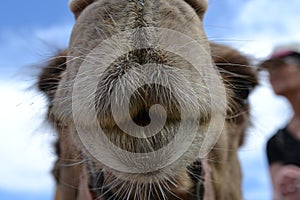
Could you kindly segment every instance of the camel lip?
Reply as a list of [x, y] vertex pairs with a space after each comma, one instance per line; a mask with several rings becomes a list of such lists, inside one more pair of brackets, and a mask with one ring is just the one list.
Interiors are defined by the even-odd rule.
[[[155, 123], [159, 122], [163, 123], [161, 129], [159, 129], [153, 128], [156, 126], [148, 126], [154, 121], [137, 121], [137, 122], [131, 119], [125, 120], [118, 124], [115, 123], [111, 128], [105, 129], [107, 134], [113, 133], [114, 134], [125, 134], [129, 136], [127, 137], [134, 137], [134, 135], [126, 130], [131, 129], [134, 133], [138, 130], [142, 129], [145, 130], [142, 132], [140, 132], [141, 135], [146, 133], [144, 131], [147, 131], [148, 132], [147, 137], [141, 137], [145, 139], [150, 138], [155, 136], [162, 131], [166, 130], [170, 130], [166, 132], [173, 134], [171, 135], [175, 134], [171, 132], [172, 128], [173, 127], [177, 127], [179, 126], [181, 121], [176, 119], [171, 119], [167, 118], [167, 120], [161, 119], [165, 121], [160, 121], [159, 118], [154, 120], [157, 121], [153, 123]], [[124, 130], [124, 128], [123, 127], [128, 128], [126, 127], [131, 127], [129, 128]], [[134, 127], [133, 128], [132, 123], [134, 123]], [[135, 133], [135, 134], [139, 134], [139, 133]]]
[[[170, 176], [165, 174], [160, 170], [155, 171], [147, 173], [136, 174], [132, 174], [122, 173], [121, 178], [110, 172], [105, 172], [105, 170], [101, 169], [98, 171], [93, 168], [89, 170], [95, 173], [90, 174], [89, 181], [89, 188], [91, 195], [95, 198], [99, 198], [100, 196], [104, 198], [109, 199], [114, 195], [114, 189], [120, 190], [123, 186], [127, 183], [138, 187], [142, 186], [142, 189], [148, 188], [148, 191], [151, 188], [160, 187], [160, 184], [163, 183], [169, 185], [164, 189], [171, 188], [178, 188], [178, 175], [174, 174]], [[205, 171], [207, 167], [205, 161], [199, 158], [196, 159], [196, 160], [188, 165], [184, 173], [186, 173], [186, 178], [189, 179], [194, 186], [193, 196], [203, 199], [206, 175]], [[116, 184], [114, 188], [111, 188], [111, 184], [108, 182], [116, 180], [120, 181]], [[143, 190], [138, 190], [141, 192]]]
[[151, 126], [153, 123], [158, 124], [166, 124], [177, 123], [181, 121], [181, 114], [177, 112], [167, 112], [164, 110], [156, 110], [150, 113], [149, 114], [149, 110], [144, 109], [140, 109], [142, 110], [130, 112], [129, 116], [124, 115], [122, 112], [118, 113], [113, 114], [115, 115], [110, 114], [108, 118], [106, 115], [98, 114], [98, 119], [100, 122], [101, 127], [108, 130], [113, 129], [115, 129], [119, 127], [126, 127], [124, 128], [131, 126], [132, 128], [137, 127], [145, 128]]

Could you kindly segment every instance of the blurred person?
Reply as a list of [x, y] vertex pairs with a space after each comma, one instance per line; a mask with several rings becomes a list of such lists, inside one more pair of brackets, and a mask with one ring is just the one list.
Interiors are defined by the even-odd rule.
[[269, 59], [261, 63], [260, 68], [265, 69], [269, 72], [269, 80], [274, 92], [278, 95], [284, 96], [290, 103], [294, 113], [293, 116], [287, 124], [276, 132], [267, 142], [267, 155], [269, 166], [269, 170], [273, 188], [273, 200], [300, 200], [300, 44], [290, 44], [275, 48]]

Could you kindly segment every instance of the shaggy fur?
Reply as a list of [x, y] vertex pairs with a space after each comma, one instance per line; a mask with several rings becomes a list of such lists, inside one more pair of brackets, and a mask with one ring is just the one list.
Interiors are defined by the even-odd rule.
[[[74, 0], [69, 5], [78, 20], [73, 30], [69, 48], [59, 53], [42, 71], [39, 81], [39, 87], [47, 96], [49, 100], [48, 118], [58, 132], [58, 141], [56, 145], [58, 159], [55, 165], [53, 172], [57, 182], [57, 199], [156, 199], [199, 199], [197, 198], [228, 200], [242, 199], [241, 188], [241, 173], [237, 155], [237, 151], [244, 139], [245, 132], [249, 122], [249, 106], [247, 102], [248, 95], [257, 83], [255, 71], [249, 65], [248, 59], [237, 51], [228, 47], [208, 42], [204, 34], [201, 21], [208, 2], [200, 0], [155, 0], [151, 1], [141, 0], [120, 1], [114, 0]], [[129, 174], [118, 172], [107, 167], [98, 162], [85, 150], [78, 137], [72, 116], [72, 90], [74, 81], [80, 66], [86, 59], [91, 50], [104, 40], [121, 31], [126, 31], [135, 28], [152, 26], [175, 30], [185, 34], [197, 41], [212, 59], [222, 76], [226, 89], [228, 106], [225, 126], [219, 140], [207, 157], [198, 159], [198, 149], [192, 148], [180, 159], [169, 167], [155, 174]], [[204, 82], [203, 77], [198, 76], [193, 71], [190, 63], [170, 53], [151, 49], [132, 51], [112, 64], [99, 82], [96, 94], [96, 104], [97, 116], [101, 127], [105, 129], [107, 137], [115, 144], [125, 150], [139, 153], [159, 149], [167, 144], [173, 137], [174, 131], [180, 118], [178, 103], [172, 95], [168, 96], [168, 90], [164, 88], [145, 86], [133, 96], [130, 111], [131, 116], [136, 124], [143, 126], [148, 123], [147, 112], [152, 105], [158, 103], [165, 106], [168, 115], [166, 127], [158, 134], [146, 140], [134, 138], [125, 134], [119, 130], [109, 109], [112, 98], [109, 89], [116, 87], [115, 80], [130, 68], [134, 70], [140, 76], [138, 68], [132, 67], [134, 63], [142, 64], [152, 62], [180, 68], [188, 72], [192, 81], [200, 85]], [[203, 108], [200, 126], [205, 128], [209, 122], [210, 112], [206, 104], [208, 97], [205, 93], [208, 88], [195, 86], [199, 101]], [[144, 37], [138, 37], [132, 41], [132, 49], [144, 41]], [[130, 85], [124, 82], [118, 90], [125, 91]], [[89, 121], [83, 118], [81, 123], [86, 125]], [[133, 83], [139, 80], [134, 77], [130, 77]], [[170, 80], [175, 77], [165, 77], [166, 81]], [[181, 87], [179, 82], [172, 87]], [[194, 141], [201, 142], [201, 136]]]

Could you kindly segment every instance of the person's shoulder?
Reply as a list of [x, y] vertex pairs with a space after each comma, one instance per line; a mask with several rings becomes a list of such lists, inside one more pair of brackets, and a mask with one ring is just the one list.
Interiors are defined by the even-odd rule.
[[284, 157], [285, 142], [284, 141], [282, 129], [280, 129], [268, 139], [266, 146], [267, 157], [268, 159], [269, 165], [276, 162], [280, 162], [282, 163], [285, 158]]
[[286, 127], [283, 128], [279, 129], [278, 129], [275, 134], [274, 134], [269, 138], [267, 142], [267, 146], [274, 144], [277, 144], [283, 141], [283, 138], [285, 134], [283, 133], [286, 131]]

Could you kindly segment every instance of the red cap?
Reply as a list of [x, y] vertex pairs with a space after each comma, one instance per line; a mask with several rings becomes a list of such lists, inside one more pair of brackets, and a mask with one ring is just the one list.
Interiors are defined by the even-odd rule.
[[270, 57], [270, 59], [279, 58], [285, 57], [295, 53], [300, 54], [300, 44], [298, 43], [290, 43], [282, 45], [276, 47], [272, 53]]
[[284, 62], [284, 58], [286, 58], [288, 56], [296, 54], [300, 55], [300, 43], [289, 43], [287, 44], [282, 45], [275, 47], [275, 48], [267, 60], [265, 60], [260, 64], [260, 68], [264, 68], [267, 69], [273, 67], [282, 65]]

